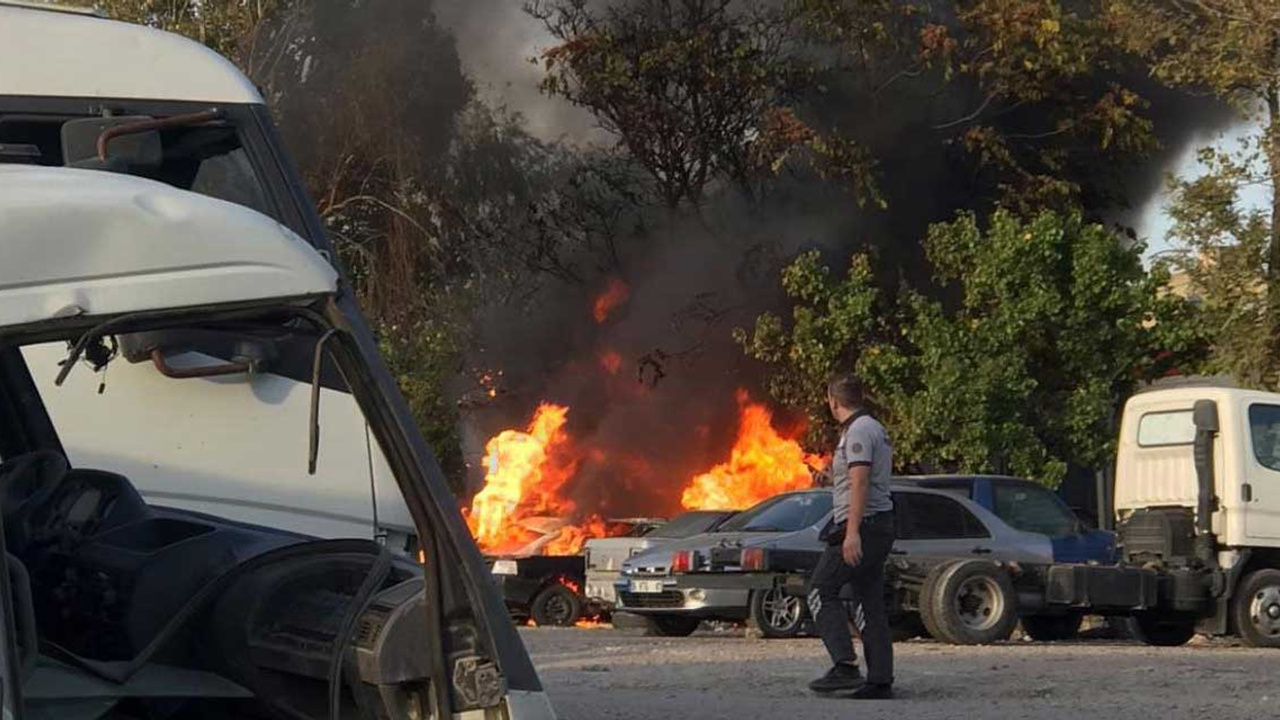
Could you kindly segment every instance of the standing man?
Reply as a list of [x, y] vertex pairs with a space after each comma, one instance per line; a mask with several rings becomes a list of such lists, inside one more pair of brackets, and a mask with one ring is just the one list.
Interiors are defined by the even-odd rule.
[[[829, 408], [842, 430], [830, 467], [834, 510], [833, 525], [824, 538], [827, 545], [811, 577], [808, 599], [819, 632], [834, 666], [822, 677], [809, 684], [812, 691], [823, 693], [852, 690], [855, 699], [888, 699], [892, 697], [893, 669], [893, 649], [885, 603], [884, 568], [895, 538], [891, 494], [892, 448], [885, 428], [866, 410], [861, 383], [850, 374], [839, 374], [830, 380], [826, 391]], [[864, 683], [860, 675], [849, 626], [849, 616], [839, 596], [844, 585], [851, 584], [862, 608], [865, 625], [862, 636], [868, 674]]]

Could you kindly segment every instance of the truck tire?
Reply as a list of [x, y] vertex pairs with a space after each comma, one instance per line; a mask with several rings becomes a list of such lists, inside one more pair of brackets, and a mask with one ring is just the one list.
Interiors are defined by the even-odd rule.
[[903, 642], [920, 637], [930, 637], [929, 631], [925, 627], [919, 614], [915, 613], [907, 613], [895, 618], [891, 619], [890, 624], [891, 639], [895, 642]]
[[1174, 647], [1186, 644], [1196, 633], [1196, 618], [1173, 614], [1163, 614], [1147, 611], [1134, 614], [1130, 626], [1135, 637], [1147, 645], [1163, 647]]
[[1016, 592], [1008, 573], [992, 562], [975, 560], [961, 560], [943, 564], [933, 569], [923, 586], [920, 600], [921, 618], [930, 635], [944, 642], [960, 645], [978, 645], [1008, 640], [1018, 621]]
[[1046, 642], [1061, 641], [1074, 639], [1077, 635], [1083, 621], [1083, 616], [1077, 612], [1058, 615], [1028, 615], [1021, 618], [1022, 628], [1033, 641]]
[[547, 586], [536, 595], [530, 607], [530, 618], [539, 626], [557, 626], [561, 627], [572, 626], [582, 617], [582, 599], [569, 588], [559, 583], [554, 583]]
[[1242, 580], [1232, 600], [1232, 614], [1237, 632], [1244, 643], [1252, 647], [1280, 648], [1280, 569], [1262, 569], [1251, 573]]
[[749, 621], [760, 633], [764, 638], [793, 638], [800, 634], [806, 617], [806, 605], [802, 597], [788, 595], [781, 587], [768, 590], [759, 590], [752, 592], [749, 604]]
[[695, 632], [701, 623], [699, 618], [680, 615], [654, 615], [649, 618], [656, 635], [668, 637], [686, 637]]

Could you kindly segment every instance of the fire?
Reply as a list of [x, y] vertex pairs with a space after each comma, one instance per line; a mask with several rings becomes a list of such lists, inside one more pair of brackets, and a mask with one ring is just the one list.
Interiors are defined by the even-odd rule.
[[484, 488], [473, 499], [467, 518], [472, 534], [483, 549], [496, 549], [525, 541], [527, 532], [514, 523], [522, 517], [547, 514], [562, 515], [574, 510], [572, 503], [560, 497], [559, 491], [575, 470], [574, 464], [559, 461], [555, 453], [569, 441], [563, 429], [568, 413], [568, 407], [543, 402], [537, 409], [526, 431], [505, 430], [488, 441], [484, 461], [487, 469]]
[[484, 488], [477, 494], [465, 516], [472, 534], [483, 551], [497, 553], [518, 551], [538, 541], [539, 532], [549, 539], [536, 551], [556, 555], [569, 555], [578, 553], [586, 539], [605, 535], [608, 529], [603, 520], [594, 514], [580, 525], [561, 524], [555, 519], [574, 516], [576, 504], [564, 494], [564, 487], [577, 470], [578, 460], [572, 456], [569, 437], [564, 428], [568, 413], [568, 407], [544, 402], [537, 409], [525, 431], [505, 430], [487, 441], [484, 462], [487, 469]]
[[608, 533], [608, 525], [597, 515], [593, 515], [580, 525], [568, 525], [561, 529], [560, 535], [546, 546], [545, 553], [551, 555], [571, 555], [580, 552], [582, 547], [586, 540], [597, 537], [605, 537]]
[[613, 627], [612, 623], [598, 620], [588, 619], [580, 619], [575, 623], [575, 627], [586, 629], [610, 629]]
[[593, 307], [593, 314], [597, 323], [604, 323], [615, 309], [626, 303], [630, 295], [630, 288], [623, 280], [616, 278], [611, 278], [604, 292], [595, 299]]
[[729, 510], [744, 509], [779, 493], [809, 487], [813, 484], [809, 468], [820, 465], [821, 459], [804, 451], [795, 439], [784, 437], [773, 427], [771, 413], [764, 405], [751, 402], [745, 391], [739, 391], [737, 398], [740, 410], [739, 429], [729, 460], [692, 479], [682, 493], [682, 506], [690, 510]]
[[616, 375], [620, 369], [623, 361], [622, 357], [618, 352], [611, 350], [604, 350], [599, 357], [600, 363], [602, 368], [611, 375]]

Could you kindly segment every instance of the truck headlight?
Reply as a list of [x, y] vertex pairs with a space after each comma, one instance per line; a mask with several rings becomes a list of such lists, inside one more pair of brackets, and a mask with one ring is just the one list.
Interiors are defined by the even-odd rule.
[[513, 560], [496, 560], [491, 567], [491, 573], [495, 575], [518, 575], [518, 569], [517, 562]]

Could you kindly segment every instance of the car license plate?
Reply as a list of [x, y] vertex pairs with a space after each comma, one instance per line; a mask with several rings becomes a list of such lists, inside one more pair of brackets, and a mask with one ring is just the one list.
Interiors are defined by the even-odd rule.
[[630, 580], [630, 590], [634, 593], [659, 593], [663, 591], [663, 584], [661, 580]]

